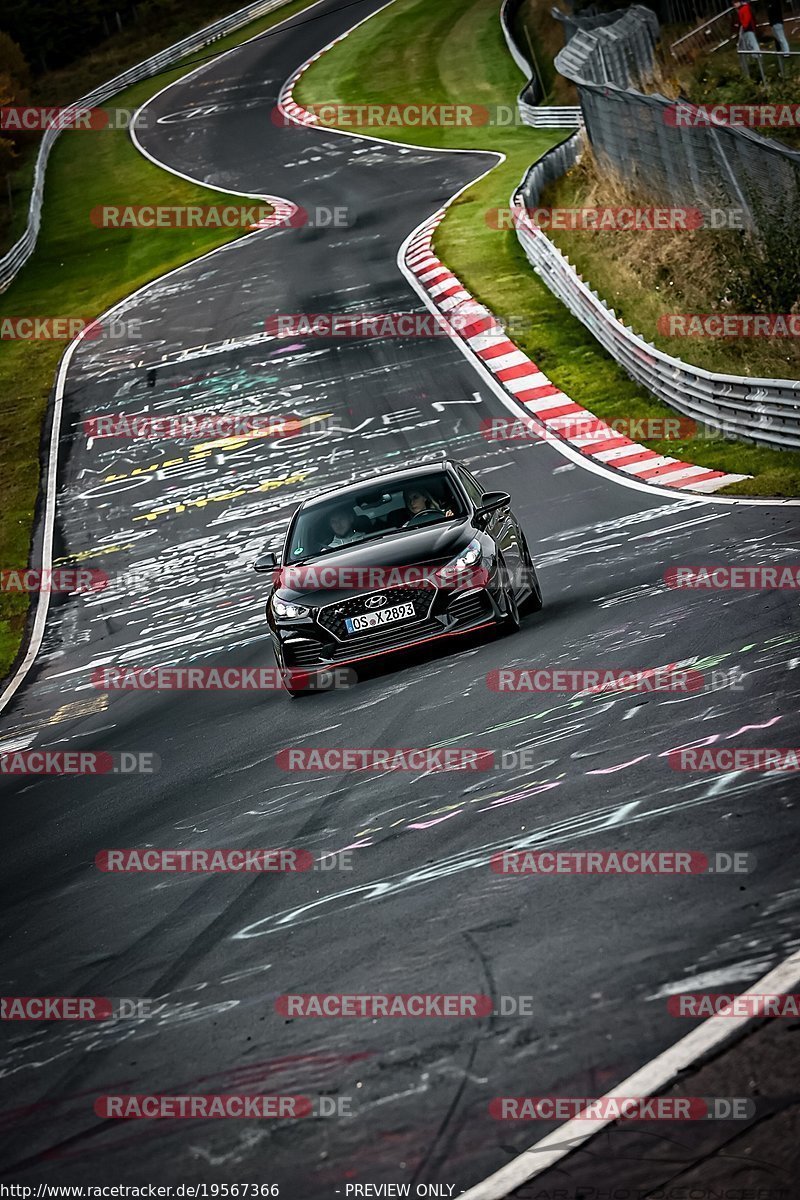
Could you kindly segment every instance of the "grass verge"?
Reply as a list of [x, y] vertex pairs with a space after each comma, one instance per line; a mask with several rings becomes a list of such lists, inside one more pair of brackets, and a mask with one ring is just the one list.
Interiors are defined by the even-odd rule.
[[[500, 127], [406, 128], [371, 126], [362, 131], [399, 142], [405, 141], [441, 148], [498, 150], [506, 154], [506, 160], [465, 192], [450, 208], [436, 235], [437, 252], [476, 297], [500, 317], [517, 317], [526, 329], [515, 340], [564, 392], [603, 419], [660, 417], [673, 412], [632, 381], [532, 272], [513, 230], [497, 231], [487, 221], [486, 214], [506, 205], [529, 164], [564, 137], [563, 131]], [[513, 104], [522, 79], [508, 52], [500, 28], [497, 0], [451, 0], [438, 11], [425, 0], [397, 0], [331, 49], [305, 73], [294, 93], [298, 102], [308, 106], [321, 103], [362, 104], [442, 103]], [[800, 496], [800, 453], [772, 450], [723, 439], [702, 428], [694, 437], [678, 441], [645, 441], [654, 451], [714, 469], [754, 477], [724, 490], [730, 495]]]
[[[66, 132], [56, 141], [48, 165], [42, 225], [36, 250], [11, 287], [0, 298], [0, 317], [59, 316], [95, 317], [145, 283], [243, 234], [246, 230], [100, 229], [91, 224], [88, 213], [97, 205], [117, 203], [175, 205], [242, 202], [241, 198], [193, 185], [155, 166], [135, 149], [125, 130], [104, 130], [92, 132]], [[28, 562], [34, 508], [39, 485], [39, 445], [43, 419], [58, 362], [66, 346], [63, 341], [4, 341], [0, 369], [0, 561], [2, 568], [23, 568]], [[18, 651], [28, 611], [28, 596], [0, 592], [0, 680], [6, 675]], [[236, 45], [307, 7], [310, 0], [297, 0], [221, 40], [207, 51], [214, 54]], [[129, 88], [109, 103], [132, 109], [193, 68], [189, 64]]]
[[[236, 5], [229, 0], [172, 0], [157, 8], [151, 5], [146, 17], [113, 34], [78, 59], [62, 67], [41, 72], [32, 79], [28, 96], [18, 102], [45, 106], [68, 105], [97, 87], [157, 53], [236, 10], [244, 1]], [[7, 250], [25, 231], [35, 161], [41, 137], [32, 134], [25, 137], [19, 145], [17, 158], [6, 182], [0, 178], [0, 252]], [[234, 44], [229, 37], [189, 55], [191, 63], [215, 55], [219, 46]], [[246, 36], [268, 26], [274, 19], [271, 14], [248, 27]], [[115, 107], [118, 102], [113, 98], [107, 104]], [[243, 36], [240, 32], [230, 36], [235, 39]]]
[[[800, 379], [800, 343], [790, 338], [667, 336], [659, 332], [659, 320], [672, 314], [783, 311], [780, 307], [761, 305], [754, 291], [757, 280], [768, 283], [768, 267], [755, 271], [751, 289], [741, 286], [745, 276], [743, 233], [734, 229], [702, 229], [598, 234], [590, 232], [549, 230], [548, 235], [626, 324], [666, 353], [712, 372], [767, 378]], [[640, 194], [606, 167], [600, 167], [589, 150], [571, 170], [544, 190], [541, 200], [543, 207], [578, 209], [607, 206], [652, 206], [652, 197]], [[784, 245], [781, 264], [771, 270], [789, 274], [791, 247]]]

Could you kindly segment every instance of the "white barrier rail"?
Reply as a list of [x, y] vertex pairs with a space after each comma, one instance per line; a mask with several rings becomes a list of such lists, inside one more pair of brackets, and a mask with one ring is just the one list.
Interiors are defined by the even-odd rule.
[[538, 128], [580, 128], [583, 123], [580, 106], [532, 106], [519, 99], [518, 106], [521, 118], [526, 125]]
[[800, 380], [767, 379], [712, 373], [666, 354], [628, 327], [580, 276], [564, 254], [526, 214], [538, 206], [544, 185], [560, 176], [577, 160], [583, 135], [578, 133], [546, 154], [529, 171], [514, 199], [516, 234], [532, 267], [553, 293], [592, 334], [631, 377], [675, 410], [717, 429], [725, 435], [779, 448], [800, 448]]
[[[634, 380], [674, 409], [720, 431], [725, 435], [779, 448], [800, 448], [800, 381], [784, 379], [761, 379], [709, 372], [668, 355], [626, 326], [579, 274], [558, 247], [525, 214], [539, 206], [543, 187], [561, 176], [578, 160], [583, 134], [579, 132], [544, 155], [528, 171], [514, 199], [517, 236], [529, 262], [546, 285]], [[512, 18], [517, 0], [504, 0], [501, 15], [502, 30], [510, 47], [513, 43]], [[536, 107], [525, 102], [525, 89], [519, 99], [520, 113], [526, 121], [525, 110], [535, 113]], [[512, 51], [515, 62], [527, 62], [517, 46]], [[624, 73], [628, 68], [623, 54], [620, 69]]]
[[[257, 0], [189, 36], [113, 78], [66, 107], [70, 109], [85, 109], [98, 105], [132, 84], [155, 75], [165, 68], [177, 64], [188, 55], [239, 29], [254, 20], [286, 4], [290, 0]], [[51, 149], [61, 130], [49, 127], [43, 135], [36, 161], [34, 179], [29, 205], [27, 226], [22, 236], [0, 260], [0, 292], [5, 291], [34, 251], [40, 227], [46, 168]]]
[[500, 17], [502, 31], [510, 53], [516, 65], [527, 81], [517, 99], [518, 112], [523, 123], [535, 128], [578, 128], [584, 123], [580, 106], [543, 106], [536, 102], [543, 99], [541, 83], [534, 75], [534, 68], [517, 45], [513, 33], [513, 22], [520, 0], [503, 0]]

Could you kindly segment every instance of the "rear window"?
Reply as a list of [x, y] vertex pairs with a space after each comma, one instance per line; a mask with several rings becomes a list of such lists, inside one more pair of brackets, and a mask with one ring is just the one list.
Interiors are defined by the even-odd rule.
[[285, 562], [294, 562], [400, 531], [462, 518], [466, 515], [464, 505], [446, 472], [439, 471], [425, 476], [418, 476], [406, 481], [393, 481], [385, 486], [377, 483], [365, 487], [363, 492], [353, 491], [344, 496], [334, 496], [305, 508], [298, 515], [291, 529]]

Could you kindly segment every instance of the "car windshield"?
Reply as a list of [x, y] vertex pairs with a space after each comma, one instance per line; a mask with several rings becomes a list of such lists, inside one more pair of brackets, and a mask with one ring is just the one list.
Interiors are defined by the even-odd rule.
[[367, 485], [362, 492], [355, 490], [314, 503], [300, 511], [291, 529], [285, 562], [294, 562], [407, 529], [412, 529], [465, 516], [465, 507], [446, 472], [440, 471], [427, 475]]

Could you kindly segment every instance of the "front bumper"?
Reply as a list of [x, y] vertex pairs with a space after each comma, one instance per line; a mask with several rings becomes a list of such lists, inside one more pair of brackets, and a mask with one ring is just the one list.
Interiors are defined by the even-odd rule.
[[[286, 624], [270, 623], [278, 662], [281, 667], [311, 669], [338, 666], [412, 648], [434, 640], [467, 633], [495, 624], [502, 615], [490, 580], [487, 585], [463, 590], [425, 588], [426, 595], [415, 597], [415, 619], [382, 626], [361, 634], [347, 635], [340, 616], [321, 610], [311, 620]], [[364, 611], [364, 596], [345, 601], [343, 605], [326, 607]], [[405, 598], [391, 596], [392, 600]]]

